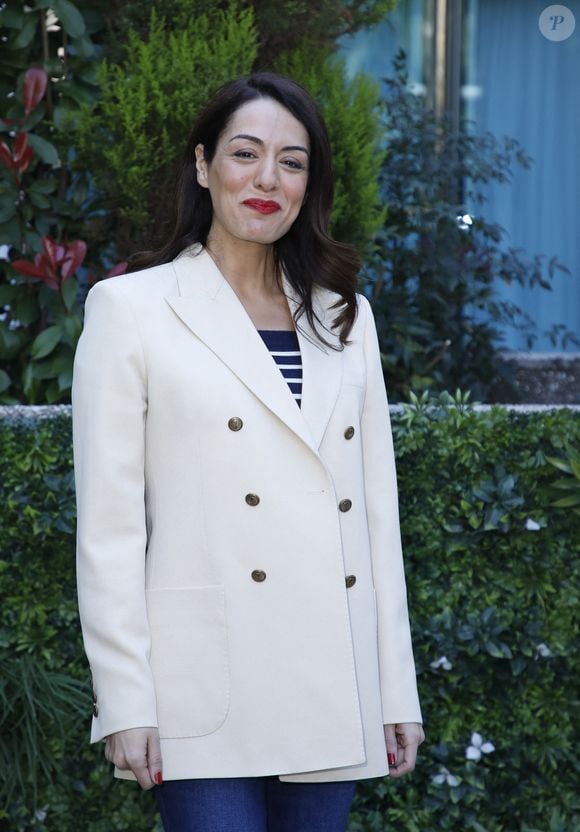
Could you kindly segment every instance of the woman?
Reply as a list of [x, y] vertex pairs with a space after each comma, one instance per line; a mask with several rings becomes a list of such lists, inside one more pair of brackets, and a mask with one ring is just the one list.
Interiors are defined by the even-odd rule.
[[136, 263], [143, 270], [95, 284], [87, 300], [85, 326], [74, 361], [73, 416], [78, 515], [78, 587], [83, 634], [95, 689], [92, 741], [105, 740], [105, 753], [120, 775], [155, 790], [166, 831], [343, 831], [357, 779], [411, 772], [423, 736], [410, 639], [398, 519], [396, 476], [388, 410], [374, 322], [368, 301], [356, 293], [358, 262], [353, 250], [327, 237], [333, 190], [329, 142], [318, 109], [303, 89], [285, 77], [262, 73], [223, 86], [198, 118], [184, 155], [173, 234], [164, 247]]

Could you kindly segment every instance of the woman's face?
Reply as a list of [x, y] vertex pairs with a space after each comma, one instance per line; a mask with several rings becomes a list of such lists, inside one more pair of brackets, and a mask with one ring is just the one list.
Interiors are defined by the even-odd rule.
[[219, 138], [213, 160], [209, 164], [203, 157], [203, 145], [196, 146], [196, 160], [199, 184], [209, 189], [213, 208], [213, 219], [209, 237], [212, 242], [226, 243], [244, 241], [269, 245], [281, 238], [289, 229], [298, 215], [305, 197], [308, 179], [309, 141], [306, 129], [288, 110], [270, 98], [259, 98], [241, 106], [234, 114]]

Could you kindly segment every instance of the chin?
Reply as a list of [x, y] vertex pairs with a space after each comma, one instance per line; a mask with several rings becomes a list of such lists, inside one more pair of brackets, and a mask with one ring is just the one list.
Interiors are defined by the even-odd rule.
[[264, 245], [271, 245], [276, 242], [287, 233], [288, 228], [280, 228], [273, 230], [267, 231], [263, 227], [259, 229], [248, 229], [243, 233], [239, 235], [239, 238], [246, 241]]

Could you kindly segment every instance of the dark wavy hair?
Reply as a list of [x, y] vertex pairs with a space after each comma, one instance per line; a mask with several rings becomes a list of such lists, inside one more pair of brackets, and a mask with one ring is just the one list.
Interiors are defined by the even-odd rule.
[[331, 346], [316, 326], [319, 321], [313, 309], [312, 291], [315, 285], [333, 291], [341, 297], [330, 308], [338, 310], [331, 327], [337, 329], [341, 345], [348, 343], [348, 336], [356, 316], [356, 290], [360, 260], [353, 247], [333, 240], [328, 231], [334, 191], [334, 180], [329, 139], [323, 119], [316, 104], [306, 90], [289, 78], [271, 73], [261, 72], [228, 83], [221, 87], [199, 114], [191, 131], [178, 174], [175, 214], [167, 241], [156, 250], [137, 254], [131, 258], [129, 272], [169, 262], [194, 243], [206, 244], [213, 214], [209, 191], [197, 182], [194, 148], [202, 143], [206, 162], [211, 163], [220, 136], [235, 112], [245, 104], [259, 98], [270, 98], [286, 108], [306, 129], [310, 142], [310, 154], [307, 198], [292, 226], [284, 236], [274, 243], [276, 277], [280, 286], [282, 269], [300, 299], [294, 317], [296, 325], [303, 312], [322, 343]]

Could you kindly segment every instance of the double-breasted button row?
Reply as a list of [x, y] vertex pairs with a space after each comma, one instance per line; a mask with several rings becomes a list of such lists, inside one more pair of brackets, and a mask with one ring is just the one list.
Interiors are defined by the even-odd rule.
[[351, 509], [352, 505], [352, 501], [349, 499], [344, 499], [339, 502], [338, 506], [340, 511], [343, 512], [347, 512]]
[[252, 506], [256, 506], [258, 505], [260, 501], [260, 497], [256, 494], [252, 493], [249, 493], [245, 495], [245, 500], [248, 505]]
[[344, 435], [345, 439], [350, 440], [354, 436], [355, 432], [355, 428], [353, 426], [349, 426], [344, 430]]
[[236, 417], [231, 417], [228, 421], [228, 428], [232, 431], [240, 431], [243, 426], [243, 421], [240, 417], [234, 416]]
[[267, 576], [265, 571], [258, 569], [252, 570], [251, 576], [254, 581], [259, 583], [265, 581]]
[[345, 578], [345, 584], [347, 588], [350, 588], [354, 586], [357, 580], [356, 575], [352, 574], [354, 575], [347, 575]]

